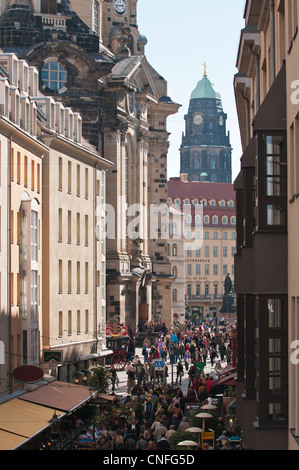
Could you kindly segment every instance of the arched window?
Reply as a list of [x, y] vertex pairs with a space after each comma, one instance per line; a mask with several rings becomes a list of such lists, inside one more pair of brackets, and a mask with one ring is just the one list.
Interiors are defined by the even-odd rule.
[[199, 169], [199, 161], [196, 157], [193, 161], [193, 168], [195, 169]]
[[223, 216], [222, 219], [222, 223], [226, 225], [228, 222], [228, 217], [227, 216]]
[[177, 275], [177, 268], [178, 267], [174, 266], [173, 265], [172, 272], [173, 277], [175, 277], [176, 279]]
[[218, 224], [218, 217], [217, 216], [213, 216], [212, 219], [213, 224]]
[[178, 245], [174, 244], [172, 246], [172, 256], [177, 256], [177, 246]]
[[231, 218], [231, 224], [234, 225], [236, 224], [236, 218], [237, 217], [233, 216]]

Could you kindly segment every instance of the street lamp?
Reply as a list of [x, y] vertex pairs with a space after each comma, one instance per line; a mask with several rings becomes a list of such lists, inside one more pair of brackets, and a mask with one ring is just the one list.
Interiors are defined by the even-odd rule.
[[54, 443], [58, 440], [60, 433], [60, 422], [55, 410], [54, 409], [53, 417], [48, 421], [50, 428], [50, 437], [51, 443], [56, 444]]

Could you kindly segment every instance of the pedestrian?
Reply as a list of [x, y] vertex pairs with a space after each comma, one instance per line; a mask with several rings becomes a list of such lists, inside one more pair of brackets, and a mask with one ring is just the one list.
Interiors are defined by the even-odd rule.
[[154, 406], [152, 402], [150, 397], [148, 397], [144, 404], [143, 410], [144, 416], [144, 417], [149, 424], [151, 425], [153, 421], [153, 416]]
[[168, 450], [170, 449], [170, 445], [165, 433], [164, 432], [161, 436], [161, 437], [157, 443], [157, 450], [164, 450], [162, 451]]
[[116, 369], [115, 368], [113, 364], [111, 367], [111, 376], [112, 388], [112, 392], [116, 391], [115, 390], [115, 384], [119, 385], [119, 381]]
[[183, 366], [180, 361], [178, 361], [177, 366], [177, 374], [176, 383], [181, 385], [182, 376], [184, 375], [184, 371]]
[[144, 439], [144, 435], [142, 434], [140, 434], [139, 439], [137, 442], [136, 446], [136, 450], [146, 450], [146, 448], [148, 444], [146, 440]]
[[127, 394], [130, 395], [131, 393], [131, 391], [135, 384], [135, 371], [132, 364], [127, 372]]
[[148, 358], [148, 351], [145, 345], [144, 347], [143, 345], [142, 354], [144, 358], [144, 362], [145, 364]]
[[184, 357], [185, 367], [186, 371], [188, 372], [191, 361], [191, 358], [189, 350], [186, 350], [185, 353]]

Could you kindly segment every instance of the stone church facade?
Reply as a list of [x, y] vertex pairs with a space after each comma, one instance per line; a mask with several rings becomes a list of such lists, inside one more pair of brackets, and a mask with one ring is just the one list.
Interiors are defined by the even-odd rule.
[[[14, 53], [39, 70], [40, 78], [40, 91], [80, 113], [82, 117], [83, 135], [97, 150], [101, 156], [114, 164], [112, 168], [107, 170], [107, 211], [109, 226], [101, 229], [107, 230], [106, 245], [106, 323], [117, 322], [128, 324], [134, 332], [140, 320], [161, 318], [170, 325], [171, 319], [171, 270], [167, 255], [167, 240], [162, 238], [160, 222], [154, 229], [149, 220], [150, 207], [162, 207], [167, 204], [167, 156], [168, 146], [167, 117], [177, 112], [180, 107], [167, 96], [167, 83], [150, 65], [144, 53], [146, 38], [139, 33], [137, 22], [137, 0], [86, 0], [82, 9], [82, 0], [1, 0], [0, 47], [5, 53]], [[99, 331], [105, 326], [99, 324]]]

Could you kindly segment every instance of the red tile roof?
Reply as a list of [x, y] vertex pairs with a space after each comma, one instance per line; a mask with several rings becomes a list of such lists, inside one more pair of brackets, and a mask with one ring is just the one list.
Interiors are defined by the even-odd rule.
[[235, 193], [233, 184], [225, 183], [220, 183], [200, 182], [194, 181], [182, 182], [179, 177], [174, 177], [169, 180], [167, 184], [168, 197], [173, 199], [178, 198], [183, 199], [187, 198], [194, 199], [208, 199], [206, 200], [214, 199], [217, 201], [224, 200], [228, 201], [231, 200], [235, 201]]

